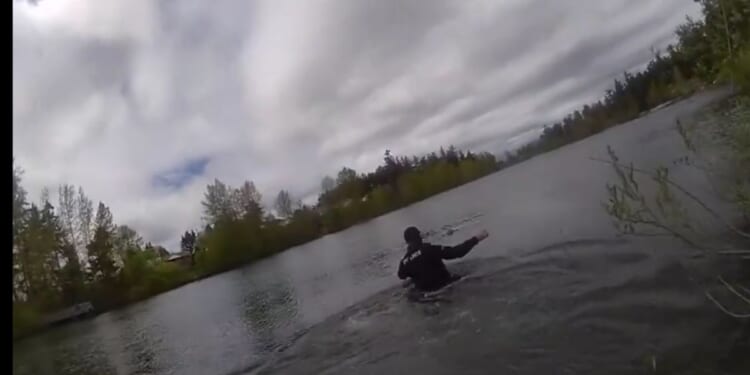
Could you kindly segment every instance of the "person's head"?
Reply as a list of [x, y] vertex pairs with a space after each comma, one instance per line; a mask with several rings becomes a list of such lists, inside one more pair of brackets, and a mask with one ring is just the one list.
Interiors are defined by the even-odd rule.
[[409, 227], [404, 230], [404, 238], [408, 245], [417, 245], [422, 243], [422, 237], [420, 232], [416, 227], [412, 226]]

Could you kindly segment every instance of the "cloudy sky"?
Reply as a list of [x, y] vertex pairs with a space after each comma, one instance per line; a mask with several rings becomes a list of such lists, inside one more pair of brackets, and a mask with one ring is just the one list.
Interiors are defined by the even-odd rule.
[[698, 15], [698, 7], [692, 0], [461, 0], [412, 0], [390, 1], [354, 0], [179, 0], [41, 0], [35, 5], [21, 1], [13, 2], [13, 152], [24, 173], [24, 185], [35, 198], [45, 185], [54, 191], [59, 183], [81, 184], [95, 202], [101, 200], [111, 206], [116, 221], [136, 228], [148, 241], [174, 246], [183, 230], [200, 225], [200, 201], [206, 184], [216, 178], [233, 185], [252, 179], [269, 202], [281, 187], [300, 197], [316, 192], [322, 177], [346, 166], [365, 171], [379, 163], [386, 148], [398, 154], [420, 154], [448, 144], [499, 153], [536, 135], [540, 124], [557, 119], [584, 102], [598, 97], [617, 73], [641, 66], [651, 56], [650, 47], [662, 48], [673, 40], [673, 30], [688, 15]]

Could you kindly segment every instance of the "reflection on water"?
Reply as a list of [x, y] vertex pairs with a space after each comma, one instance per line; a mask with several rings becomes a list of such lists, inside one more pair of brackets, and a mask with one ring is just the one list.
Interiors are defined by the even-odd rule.
[[[602, 155], [610, 143], [623, 158], [645, 167], [671, 161], [683, 146], [673, 131], [661, 131], [672, 127], [674, 118], [717, 96], [710, 92], [672, 106], [647, 117], [526, 162], [425, 201], [240, 269], [187, 285], [138, 304], [85, 321], [57, 328], [14, 344], [14, 375], [77, 374], [174, 374], [187, 375], [265, 373], [284, 370], [293, 373], [485, 373], [489, 371], [532, 374], [641, 373], [656, 359], [658, 370], [675, 363], [689, 363], [704, 357], [715, 370], [722, 354], [742, 353], [742, 349], [729, 350], [733, 336], [725, 332], [745, 332], [707, 303], [685, 267], [684, 254], [670, 242], [617, 240], [600, 204], [605, 192], [603, 186], [613, 178], [610, 168], [587, 158]], [[462, 261], [449, 267], [469, 276], [440, 294], [437, 303], [410, 303], [394, 269], [403, 253], [402, 230], [414, 224], [430, 235], [429, 240], [445, 244], [458, 243], [482, 227], [492, 234]], [[690, 171], [677, 168], [672, 173], [677, 179]], [[735, 354], [726, 363], [737, 363]]]
[[262, 285], [246, 292], [243, 298], [243, 322], [247, 325], [249, 333], [255, 336], [257, 343], [256, 347], [258, 351], [269, 352], [275, 350], [285, 343], [285, 339], [290, 332], [285, 332], [286, 324], [293, 321], [297, 312], [297, 304], [293, 296], [293, 292], [288, 283], [279, 282], [266, 285]]
[[14, 361], [14, 373], [43, 374], [129, 374], [141, 372], [152, 373], [159, 372], [157, 353], [160, 347], [159, 337], [162, 333], [157, 330], [136, 326], [136, 320], [126, 311], [101, 316], [90, 322], [77, 323], [21, 343], [14, 349], [14, 358], [27, 359], [23, 361]]

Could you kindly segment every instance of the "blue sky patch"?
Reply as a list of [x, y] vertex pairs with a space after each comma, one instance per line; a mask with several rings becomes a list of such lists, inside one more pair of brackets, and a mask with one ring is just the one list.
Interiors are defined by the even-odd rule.
[[196, 177], [201, 176], [205, 171], [206, 166], [210, 160], [208, 157], [199, 157], [201, 158], [190, 159], [175, 167], [152, 177], [152, 183], [155, 187], [172, 189], [177, 190], [185, 186]]

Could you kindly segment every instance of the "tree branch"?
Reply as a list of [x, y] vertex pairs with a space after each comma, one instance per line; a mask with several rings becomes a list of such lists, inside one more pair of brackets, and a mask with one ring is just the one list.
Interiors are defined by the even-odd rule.
[[738, 288], [742, 290], [742, 291], [748, 295], [750, 295], [750, 290], [749, 290], [746, 288], [740, 285], [738, 285]]
[[750, 313], [748, 314], [743, 314], [735, 313], [730, 311], [718, 302], [708, 291], [704, 291], [704, 293], [708, 299], [714, 303], [721, 311], [730, 316], [734, 318], [743, 319], [745, 319], [750, 318]]
[[[659, 223], [655, 221], [646, 220], [641, 222], [643, 224], [650, 225], [661, 229], [667, 231], [671, 235], [683, 241], [693, 247], [702, 251], [705, 251], [706, 249], [675, 230], [663, 224]], [[648, 208], [649, 213], [654, 216], [653, 212]]]
[[750, 305], [750, 300], [749, 298], [744, 296], [738, 292], [737, 291], [733, 286], [728, 283], [720, 276], [717, 276], [718, 280], [731, 292], [737, 296], [745, 302]]
[[[714, 210], [709, 207], [701, 200], [696, 196], [672, 180], [668, 177], [664, 177], [664, 181], [685, 195], [699, 205], [716, 219], [718, 220], [726, 227], [736, 234], [746, 239], [750, 239], [750, 233], [747, 233], [737, 228], [726, 220]], [[590, 160], [600, 162], [619, 167], [627, 168], [632, 171], [640, 173], [652, 177], [657, 177], [651, 172], [631, 166], [624, 165], [621, 163], [597, 158], [589, 157]]]
[[723, 255], [750, 255], [750, 250], [722, 250], [718, 252], [718, 254]]

